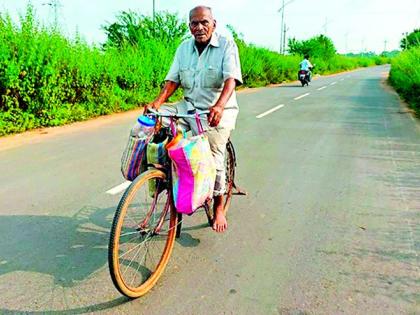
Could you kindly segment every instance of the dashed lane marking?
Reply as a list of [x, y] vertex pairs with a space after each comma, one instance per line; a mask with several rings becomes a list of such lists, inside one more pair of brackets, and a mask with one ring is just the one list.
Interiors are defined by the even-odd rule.
[[281, 105], [278, 105], [269, 110], [258, 115], [255, 117], [258, 119], [270, 114], [271, 113], [272, 113], [285, 106], [284, 104], [279, 104]]
[[306, 93], [304, 94], [299, 96], [295, 98], [294, 99], [294, 100], [298, 100], [309, 95], [310, 95], [310, 93]]
[[116, 195], [125, 190], [131, 183], [130, 181], [126, 181], [121, 184], [105, 192], [108, 194], [115, 195]]
[[318, 90], [322, 90], [328, 87], [326, 86], [324, 86], [317, 89]]
[[334, 85], [338, 82], [335, 81], [335, 82], [330, 83], [330, 85]]

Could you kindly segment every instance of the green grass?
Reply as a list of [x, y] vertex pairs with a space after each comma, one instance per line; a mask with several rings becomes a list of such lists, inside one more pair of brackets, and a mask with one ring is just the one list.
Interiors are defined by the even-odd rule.
[[392, 60], [389, 81], [399, 94], [408, 102], [409, 106], [415, 110], [416, 114], [420, 117], [420, 45], [406, 50]]
[[51, 29], [42, 28], [34, 19], [32, 13], [29, 9], [27, 16], [22, 18], [19, 26], [15, 25], [7, 15], [0, 16], [0, 91], [2, 96], [0, 100], [0, 135], [19, 132], [43, 126], [54, 126], [120, 111], [128, 110], [151, 101], [159, 91], [162, 82], [168, 70], [177, 46], [177, 42], [167, 43], [151, 40], [145, 40], [135, 47], [128, 45], [119, 48], [110, 48], [105, 51], [99, 48], [90, 46], [78, 39], [70, 40]]

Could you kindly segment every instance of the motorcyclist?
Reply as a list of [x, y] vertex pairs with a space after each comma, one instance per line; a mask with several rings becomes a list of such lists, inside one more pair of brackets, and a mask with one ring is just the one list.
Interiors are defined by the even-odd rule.
[[311, 70], [313, 67], [309, 60], [309, 55], [305, 53], [303, 61], [300, 62], [299, 67], [300, 65], [300, 70], [306, 71], [306, 74], [308, 82], [312, 81], [311, 80]]

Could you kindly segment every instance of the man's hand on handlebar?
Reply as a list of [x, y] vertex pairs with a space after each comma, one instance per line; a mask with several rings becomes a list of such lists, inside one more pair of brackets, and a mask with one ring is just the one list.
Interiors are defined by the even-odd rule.
[[213, 127], [217, 127], [222, 117], [223, 113], [224, 107], [216, 104], [215, 106], [210, 107], [210, 111], [208, 117], [208, 121], [210, 126]]
[[148, 109], [153, 109], [157, 111], [159, 109], [160, 105], [161, 104], [159, 104], [155, 101], [152, 102], [144, 106], [143, 113], [143, 114], [147, 114], [148, 113]]

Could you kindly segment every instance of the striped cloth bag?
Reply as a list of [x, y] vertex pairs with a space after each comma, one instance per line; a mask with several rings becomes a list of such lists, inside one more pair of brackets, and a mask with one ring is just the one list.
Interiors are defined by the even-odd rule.
[[132, 181], [142, 172], [146, 169], [147, 165], [146, 158], [146, 150], [148, 139], [143, 139], [130, 135], [128, 142], [122, 156], [121, 161], [121, 171], [125, 179]]

